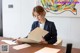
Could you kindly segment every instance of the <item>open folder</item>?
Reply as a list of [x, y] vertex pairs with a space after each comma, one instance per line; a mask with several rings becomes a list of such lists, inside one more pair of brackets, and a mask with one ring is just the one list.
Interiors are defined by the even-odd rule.
[[28, 34], [28, 38], [22, 38], [19, 40], [25, 42], [30, 43], [39, 43], [46, 34], [49, 33], [49, 32], [45, 30], [38, 27], [36, 28]]

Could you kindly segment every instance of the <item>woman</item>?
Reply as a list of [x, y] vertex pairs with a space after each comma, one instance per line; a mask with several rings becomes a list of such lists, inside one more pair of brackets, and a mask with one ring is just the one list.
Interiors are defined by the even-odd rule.
[[[44, 44], [54, 44], [57, 40], [57, 32], [54, 22], [48, 21], [45, 17], [46, 13], [43, 7], [41, 6], [37, 6], [33, 8], [33, 13], [32, 11], [33, 17], [34, 17], [38, 20], [36, 21], [34, 21], [32, 25], [31, 31], [35, 29], [37, 27], [39, 27], [43, 29], [48, 31], [49, 33], [43, 37], [42, 38], [41, 42], [39, 43]], [[19, 43], [21, 41], [16, 41]]]

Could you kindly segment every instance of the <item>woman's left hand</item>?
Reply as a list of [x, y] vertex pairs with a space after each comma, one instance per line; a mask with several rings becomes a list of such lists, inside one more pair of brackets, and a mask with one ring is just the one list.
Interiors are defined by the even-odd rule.
[[40, 43], [41, 44], [48, 44], [47, 40], [46, 42], [45, 40], [42, 36], [42, 39]]

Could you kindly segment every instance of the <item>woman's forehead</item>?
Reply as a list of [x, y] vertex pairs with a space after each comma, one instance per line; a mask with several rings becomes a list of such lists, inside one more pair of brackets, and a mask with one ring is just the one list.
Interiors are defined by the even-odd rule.
[[35, 12], [34, 11], [34, 15], [39, 15], [39, 13]]

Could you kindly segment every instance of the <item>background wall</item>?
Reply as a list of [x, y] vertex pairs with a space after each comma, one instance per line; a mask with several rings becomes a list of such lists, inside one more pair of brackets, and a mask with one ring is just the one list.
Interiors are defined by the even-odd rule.
[[[31, 26], [31, 25], [33, 21], [32, 12], [32, 8], [33, 8], [35, 4], [33, 0], [32, 1], [30, 0], [29, 1], [23, 0], [3, 0], [3, 35], [6, 37], [15, 37], [13, 38], [18, 37], [23, 37], [27, 36], [28, 32], [29, 33]], [[8, 8], [8, 5], [13, 5], [13, 8]]]
[[[23, 37], [27, 36], [27, 35], [30, 31], [32, 23], [35, 19], [32, 17], [32, 10], [35, 5], [36, 5], [35, 2], [36, 4], [35, 0], [27, 0], [29, 1], [25, 0], [3, 0], [3, 33], [4, 37], [13, 37], [14, 38]], [[68, 43], [73, 43], [73, 47], [80, 48], [80, 44], [79, 46], [80, 42], [80, 39], [79, 41], [80, 35], [80, 31], [79, 33], [80, 29], [80, 17], [45, 17], [49, 20], [55, 22], [56, 27], [58, 32], [58, 36], [62, 38], [63, 40], [63, 46], [64, 46]], [[8, 8], [8, 5], [11, 4], [13, 5], [13, 8]]]

